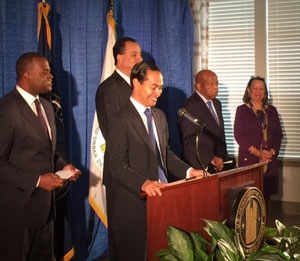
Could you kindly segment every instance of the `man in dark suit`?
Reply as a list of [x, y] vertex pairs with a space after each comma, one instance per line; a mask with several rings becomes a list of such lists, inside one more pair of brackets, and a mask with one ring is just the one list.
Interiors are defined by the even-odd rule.
[[[179, 179], [190, 177], [203, 177], [203, 171], [193, 169], [181, 160], [168, 148], [168, 127], [164, 112], [154, 107], [162, 92], [163, 78], [159, 68], [155, 64], [148, 62], [140, 62], [133, 67], [131, 74], [131, 80], [133, 91], [129, 103], [110, 120], [108, 126], [109, 130], [104, 162], [104, 184], [106, 185], [107, 197], [109, 244], [110, 261], [121, 260], [141, 261], [146, 260], [147, 250], [147, 223], [146, 200], [141, 196], [141, 192], [145, 192], [148, 197], [162, 195], [160, 189], [168, 185], [160, 181], [167, 178], [169, 172]], [[147, 108], [148, 118], [145, 114]]]
[[200, 158], [205, 168], [208, 167], [209, 173], [214, 173], [222, 170], [224, 166], [223, 163], [227, 158], [224, 128], [224, 123], [222, 115], [222, 107], [220, 101], [216, 97], [218, 93], [218, 79], [216, 74], [209, 70], [201, 70], [196, 76], [196, 83], [195, 92], [186, 100], [182, 106], [186, 111], [199, 120], [200, 124], [204, 124], [207, 128], [202, 132], [198, 133], [198, 131], [194, 124], [183, 117], [179, 117], [179, 129], [183, 148], [182, 155], [183, 160], [195, 168], [203, 169], [197, 157], [196, 146], [196, 137], [199, 133], [199, 138], [198, 150]]
[[45, 93], [52, 90], [52, 77], [48, 61], [42, 56], [36, 53], [25, 53], [18, 60], [16, 64], [17, 82], [17, 87], [0, 100], [0, 207], [1, 211], [0, 218], [0, 255], [2, 260], [13, 260], [17, 261], [30, 260], [53, 260], [53, 222], [55, 214], [53, 190], [62, 186], [64, 181], [53, 172], [63, 169], [73, 171], [72, 180], [76, 180], [80, 172], [71, 165], [67, 165], [55, 152], [56, 134], [54, 113], [51, 104], [44, 99], [39, 97], [39, 93]]
[[130, 84], [130, 74], [131, 70], [134, 65], [142, 60], [141, 49], [137, 42], [133, 39], [128, 37], [124, 37], [116, 41], [116, 42], [113, 48], [113, 54], [115, 62], [116, 68], [113, 74], [100, 84], [97, 90], [96, 97], [96, 108], [99, 125], [104, 139], [108, 138], [107, 137], [107, 130], [108, 120], [120, 110], [128, 101], [132, 91]]

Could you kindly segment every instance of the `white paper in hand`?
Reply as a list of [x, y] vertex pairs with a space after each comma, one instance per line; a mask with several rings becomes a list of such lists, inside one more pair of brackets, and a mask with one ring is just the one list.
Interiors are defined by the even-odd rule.
[[72, 176], [74, 172], [70, 170], [59, 170], [61, 171], [58, 171], [54, 174], [58, 175], [61, 179], [68, 179]]

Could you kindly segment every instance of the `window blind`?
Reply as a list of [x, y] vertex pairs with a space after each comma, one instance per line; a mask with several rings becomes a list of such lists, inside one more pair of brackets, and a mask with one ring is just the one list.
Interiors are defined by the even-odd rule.
[[272, 102], [279, 112], [284, 136], [279, 156], [286, 159], [300, 159], [300, 0], [268, 0], [268, 32], [267, 37], [268, 77], [270, 96]]
[[209, 3], [209, 30], [208, 53], [208, 69], [212, 70], [217, 74], [219, 82], [219, 93], [217, 98], [221, 101], [222, 105], [223, 116], [225, 124], [225, 133], [228, 153], [231, 155], [238, 155], [238, 146], [235, 141], [233, 131], [234, 118], [237, 106], [241, 105], [244, 92], [250, 76], [255, 74], [255, 31], [254, 0], [211, 0]]

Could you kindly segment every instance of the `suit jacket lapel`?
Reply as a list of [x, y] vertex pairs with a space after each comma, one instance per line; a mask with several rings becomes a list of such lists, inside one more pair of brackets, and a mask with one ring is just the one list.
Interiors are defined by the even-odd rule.
[[45, 132], [39, 121], [37, 116], [36, 116], [32, 110], [23, 98], [15, 88], [15, 96], [17, 101], [19, 105], [19, 108], [24, 117], [29, 123], [32, 127], [34, 129], [35, 129], [40, 136], [44, 136], [45, 134]]
[[161, 119], [160, 119], [158, 111], [157, 112], [156, 108], [154, 108], [152, 109], [153, 117], [155, 122], [156, 128], [157, 133], [159, 142], [160, 150], [162, 153], [162, 148], [164, 148], [166, 144], [165, 143], [165, 139], [163, 139], [163, 135], [162, 132], [163, 128]]
[[21, 113], [28, 122], [32, 127], [38, 134], [42, 139], [48, 138], [46, 133], [41, 124], [38, 118], [32, 110], [27, 103], [16, 89], [14, 90], [16, 99], [19, 105], [19, 110], [20, 108]]
[[[220, 127], [217, 123], [210, 111], [209, 109], [201, 97], [195, 92], [194, 94], [194, 98], [198, 101], [196, 104], [200, 104], [201, 108], [198, 109], [201, 110], [202, 110], [208, 118], [210, 118], [208, 122], [214, 126], [206, 126], [209, 128], [213, 127], [214, 128], [220, 128]], [[218, 117], [220, 120], [220, 117], [215, 105], [215, 103], [214, 102], [214, 106], [217, 112]], [[197, 118], [196, 115], [195, 117]]]
[[163, 132], [164, 128], [162, 120], [159, 113], [158, 109], [154, 108], [152, 108], [152, 112], [156, 127], [156, 129], [158, 137], [162, 162], [165, 173], [166, 175], [167, 173], [166, 169], [166, 165], [165, 163], [166, 161], [165, 148], [169, 145], [165, 143], [169, 141], [167, 141], [164, 133]]
[[150, 141], [149, 136], [143, 121], [138, 112], [132, 103], [130, 101], [130, 113], [129, 118], [132, 123], [133, 127], [135, 128], [137, 132], [143, 140], [148, 147], [155, 153], [154, 150], [153, 146]]

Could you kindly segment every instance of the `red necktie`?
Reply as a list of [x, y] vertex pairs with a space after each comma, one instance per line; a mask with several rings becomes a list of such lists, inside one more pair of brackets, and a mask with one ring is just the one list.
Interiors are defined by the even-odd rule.
[[49, 137], [48, 128], [45, 120], [42, 113], [41, 109], [41, 105], [39, 100], [37, 99], [36, 98], [34, 102], [36, 107], [37, 113], [38, 118], [42, 126], [47, 134], [48, 138]]

